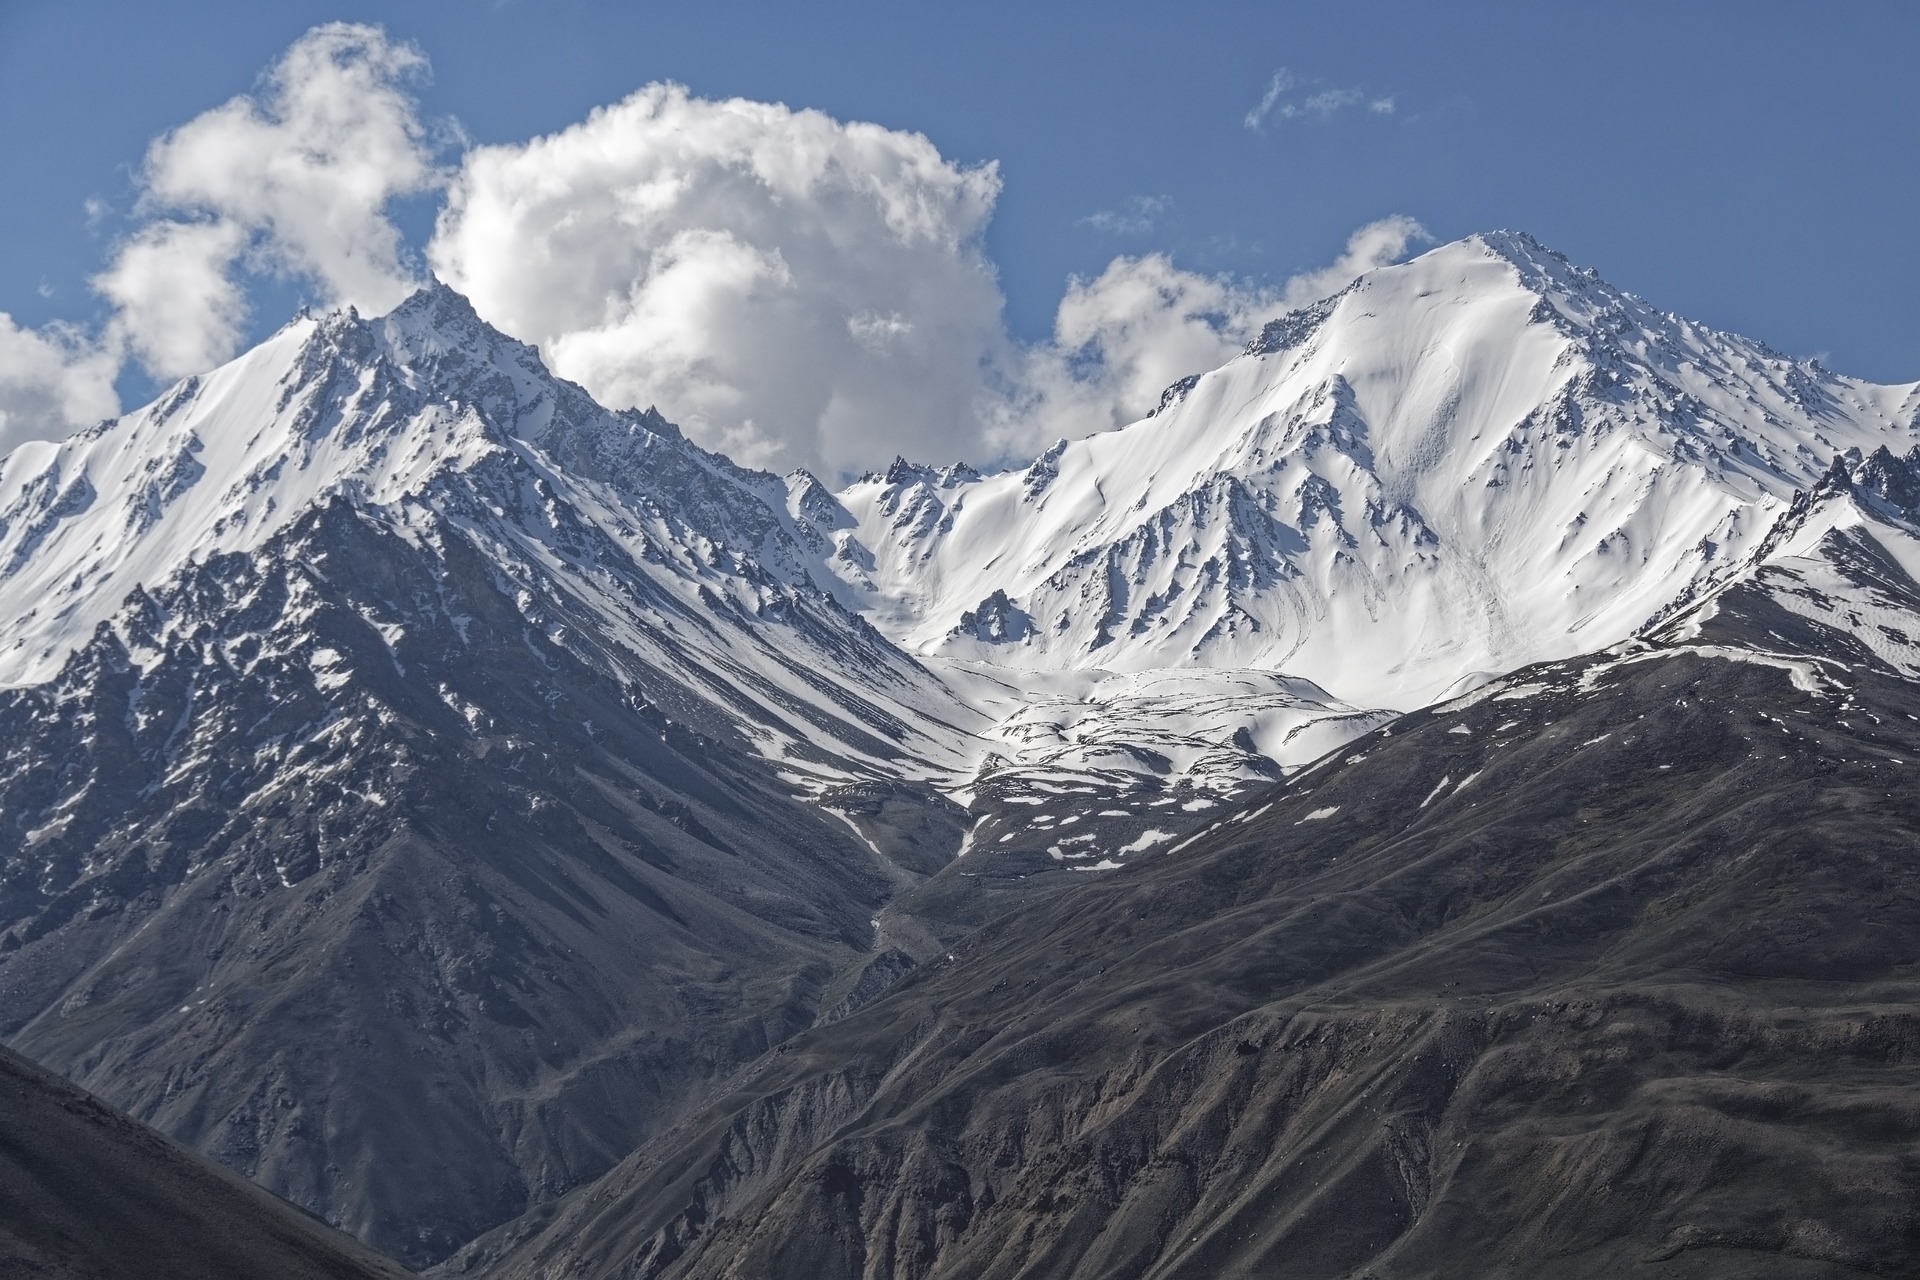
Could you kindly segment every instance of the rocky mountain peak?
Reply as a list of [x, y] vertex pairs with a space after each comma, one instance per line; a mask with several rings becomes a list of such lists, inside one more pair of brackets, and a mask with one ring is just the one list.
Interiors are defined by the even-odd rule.
[[[1866, 385], [1656, 309], [1519, 231], [1473, 236], [1363, 276], [1340, 294], [1272, 321], [1242, 357], [1173, 386], [1148, 421], [1056, 446], [1029, 468], [926, 491], [909, 504], [890, 485], [856, 484], [840, 496], [858, 523], [855, 591], [897, 641], [914, 651], [1044, 670], [1279, 667], [1360, 705], [1416, 706], [1469, 674], [1577, 652], [1630, 634], [1678, 593], [1761, 536], [1796, 492], [1814, 484], [1836, 451], [1914, 448], [1916, 388]], [[998, 597], [1032, 621], [1017, 642], [979, 638], [980, 604]]]

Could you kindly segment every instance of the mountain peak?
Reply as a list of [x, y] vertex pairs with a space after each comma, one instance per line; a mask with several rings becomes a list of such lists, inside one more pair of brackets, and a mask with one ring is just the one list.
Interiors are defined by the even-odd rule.
[[0, 684], [44, 679], [138, 586], [155, 587], [188, 564], [213, 554], [255, 549], [307, 512], [340, 496], [375, 505], [399, 503], [449, 475], [533, 447], [564, 459], [561, 465], [589, 480], [615, 476], [638, 493], [668, 464], [659, 448], [686, 454], [685, 464], [703, 473], [727, 466], [696, 453], [656, 411], [613, 413], [546, 369], [535, 349], [490, 327], [460, 293], [434, 280], [381, 317], [366, 318], [349, 308], [298, 317], [265, 342], [228, 364], [175, 385], [147, 406], [63, 442], [16, 451], [0, 461], [0, 618], [14, 622], [19, 644], [0, 657]]
[[1545, 244], [1525, 230], [1511, 229], [1496, 229], [1470, 234], [1459, 243], [1473, 245], [1513, 263], [1532, 262], [1547, 258], [1569, 267], [1573, 265], [1565, 255]]
[[430, 277], [427, 282], [410, 294], [382, 319], [387, 323], [406, 330], [432, 329], [463, 333], [482, 328], [490, 329], [465, 296], [436, 277]]
[[[1422, 279], [1422, 290], [1459, 291], [1463, 286], [1475, 295], [1513, 286], [1555, 303], [1571, 320], [1626, 305], [1632, 297], [1604, 281], [1594, 270], [1579, 265], [1526, 231], [1500, 229], [1480, 232], [1437, 247], [1405, 263], [1378, 269], [1362, 281], [1379, 276], [1414, 276]], [[1491, 266], [1498, 274], [1487, 274]]]
[[[1474, 234], [1436, 247], [1408, 261], [1380, 267], [1362, 275], [1340, 292], [1267, 321], [1260, 336], [1247, 344], [1246, 355], [1270, 355], [1305, 342], [1348, 296], [1355, 293], [1377, 294], [1402, 282], [1414, 282], [1416, 298], [1443, 295], [1458, 298], [1488, 294], [1517, 284], [1539, 296], [1586, 293], [1596, 288], [1613, 293], [1592, 270], [1581, 268], [1525, 231], [1496, 230]], [[1192, 389], [1198, 374], [1169, 386], [1152, 415], [1161, 413]]]
[[[877, 487], [841, 495], [859, 524], [858, 583], [901, 644], [920, 653], [1046, 669], [1135, 671], [1176, 666], [1276, 669], [1307, 678], [1352, 705], [1413, 707], [1471, 671], [1497, 671], [1622, 640], [1691, 582], [1711, 579], [1770, 526], [1775, 512], [1819, 480], [1836, 449], [1907, 451], [1915, 441], [1913, 388], [1868, 386], [1781, 357], [1760, 344], [1670, 315], [1612, 286], [1523, 231], [1476, 234], [1360, 277], [1348, 290], [1271, 322], [1245, 356], [1173, 387], [1150, 419], [1063, 445], [1020, 473], [971, 480], [908, 511]], [[988, 651], [964, 618], [998, 593], [1033, 622]], [[923, 473], [899, 462], [890, 477]]]
[[428, 362], [458, 351], [489, 361], [526, 369], [544, 379], [552, 378], [535, 348], [506, 335], [485, 321], [465, 296], [435, 278], [408, 297], [386, 315], [364, 322], [407, 362]]

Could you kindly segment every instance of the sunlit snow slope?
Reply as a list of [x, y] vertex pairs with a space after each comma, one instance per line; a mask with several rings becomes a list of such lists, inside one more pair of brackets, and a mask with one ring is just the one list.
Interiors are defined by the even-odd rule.
[[1920, 437], [1920, 386], [1868, 385], [1657, 310], [1519, 233], [1475, 236], [1365, 276], [1334, 298], [1274, 321], [1242, 357], [1173, 387], [1155, 414], [1121, 430], [1055, 446], [1026, 469], [990, 475], [898, 463], [826, 501], [799, 478], [793, 507], [837, 547], [823, 564], [884, 632], [933, 661], [1034, 672], [1139, 673], [1174, 668], [1287, 673], [1353, 706], [1410, 709], [1487, 675], [1620, 642], [1678, 599], [1698, 596], [1747, 559], [1792, 502], [1848, 450], [1906, 452]]
[[[974, 719], [931, 678], [813, 584], [805, 569], [815, 531], [788, 518], [781, 482], [694, 447], [658, 414], [612, 413], [546, 371], [533, 350], [486, 327], [458, 294], [436, 285], [377, 321], [348, 314], [300, 318], [234, 363], [179, 385], [153, 404], [61, 443], [27, 443], [0, 464], [0, 685], [43, 683], [103, 624], [117, 627], [127, 602], [220, 553], [253, 551], [318, 505], [343, 500], [416, 539], [436, 540], [446, 520], [477, 540], [515, 591], [527, 625], [628, 668], [632, 659], [674, 678], [700, 705], [810, 787], [872, 776], [948, 776], [974, 757], [964, 727]], [[376, 620], [397, 637], [406, 617]]]

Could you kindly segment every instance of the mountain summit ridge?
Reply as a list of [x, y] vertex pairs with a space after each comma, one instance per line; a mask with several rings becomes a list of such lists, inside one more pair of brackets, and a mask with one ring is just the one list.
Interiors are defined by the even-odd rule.
[[[0, 651], [0, 686], [43, 683], [138, 591], [155, 592], [194, 564], [224, 553], [252, 554], [303, 516], [337, 498], [379, 513], [401, 531], [449, 515], [531, 576], [555, 576], [597, 615], [597, 638], [575, 628], [576, 641], [659, 660], [720, 701], [770, 758], [792, 753], [805, 775], [839, 782], [874, 770], [871, 715], [939, 722], [939, 741], [903, 728], [923, 756], [952, 755], [946, 723], [966, 713], [806, 575], [805, 530], [787, 516], [782, 482], [694, 446], [656, 411], [609, 411], [543, 366], [536, 350], [489, 327], [456, 291], [436, 281], [375, 320], [347, 311], [299, 318], [234, 363], [178, 384], [148, 406], [59, 444], [29, 443], [0, 463], [0, 627], [14, 642]], [[827, 763], [810, 739], [821, 729], [865, 762], [849, 769]], [[850, 713], [842, 692], [816, 689], [821, 668], [851, 676], [864, 708]], [[729, 660], [690, 652], [675, 630], [693, 619]], [[794, 653], [861, 654], [854, 660], [796, 664]]]
[[[958, 483], [901, 469], [857, 482], [838, 496], [850, 518], [827, 565], [884, 630], [912, 652], [1018, 668], [1144, 670], [1167, 666], [1277, 669], [1309, 678], [1350, 703], [1408, 709], [1431, 700], [1462, 677], [1598, 648], [1625, 638], [1721, 556], [1753, 544], [1797, 490], [1810, 488], [1839, 452], [1920, 441], [1920, 384], [1880, 387], [1789, 360], [1760, 343], [1693, 324], [1612, 287], [1521, 232], [1474, 236], [1363, 276], [1331, 299], [1274, 321], [1245, 355], [1195, 378], [1146, 420], [1054, 447], [1028, 468]], [[989, 602], [1031, 619], [1018, 635], [978, 636], [960, 620]]]

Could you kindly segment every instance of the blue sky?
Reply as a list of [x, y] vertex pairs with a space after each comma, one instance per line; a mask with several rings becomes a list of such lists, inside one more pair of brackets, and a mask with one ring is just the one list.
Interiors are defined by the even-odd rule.
[[[1657, 304], [1886, 382], [1920, 377], [1920, 251], [1910, 230], [1920, 189], [1920, 6], [1899, 3], [1021, 4], [615, 4], [584, 0], [201, 3], [0, 0], [0, 237], [0, 307], [23, 325], [100, 321], [107, 308], [87, 287], [131, 225], [141, 159], [149, 140], [244, 91], [308, 28], [333, 19], [378, 24], [427, 56], [432, 77], [414, 84], [421, 115], [480, 143], [515, 142], [568, 126], [650, 81], [676, 80], [704, 99], [740, 96], [925, 134], [958, 167], [996, 160], [1003, 184], [984, 235], [1016, 341], [1045, 338], [1069, 276], [1095, 277], [1115, 255], [1164, 251], [1183, 269], [1275, 283], [1334, 259], [1355, 227], [1394, 213], [1417, 219], [1441, 241], [1499, 225], [1524, 229]], [[298, 280], [252, 279], [251, 334], [275, 327], [310, 287]], [[395, 216], [416, 250], [426, 243], [437, 196], [400, 201]], [[1254, 128], [1248, 120], [1279, 75], [1283, 91]]]

